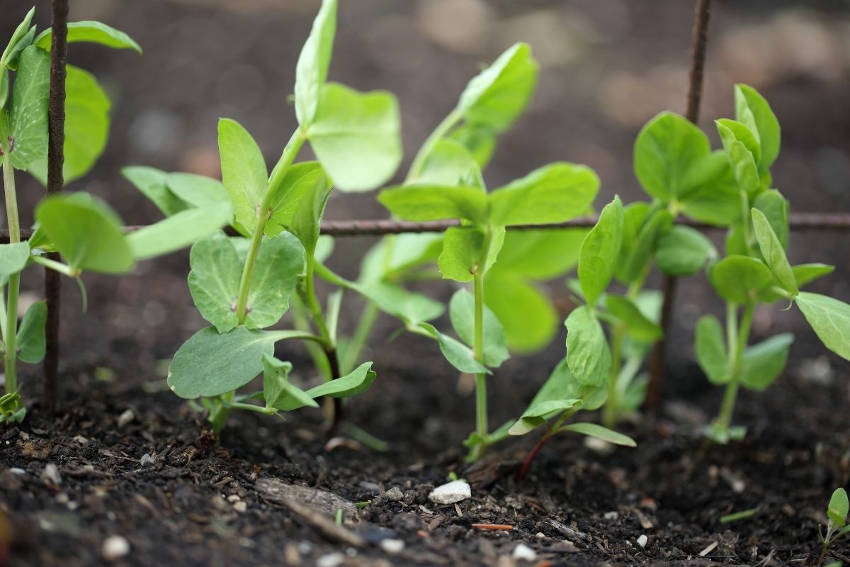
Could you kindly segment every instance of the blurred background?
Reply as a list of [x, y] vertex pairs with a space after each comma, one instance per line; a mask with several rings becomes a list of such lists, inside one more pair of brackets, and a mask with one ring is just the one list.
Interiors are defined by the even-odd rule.
[[[541, 66], [539, 88], [527, 114], [503, 137], [485, 177], [492, 188], [556, 159], [593, 166], [603, 181], [599, 204], [619, 193], [627, 202], [644, 197], [632, 173], [632, 143], [642, 124], [664, 108], [684, 113], [694, 0], [523, 0], [343, 0], [330, 77], [362, 90], [387, 89], [396, 93], [401, 104], [406, 165], [431, 129], [451, 110], [469, 78], [516, 40], [529, 42]], [[143, 46], [144, 56], [82, 44], [71, 45], [69, 61], [93, 72], [111, 94], [113, 127], [107, 151], [91, 174], [68, 187], [101, 195], [132, 225], [159, 219], [159, 213], [118, 174], [123, 165], [140, 165], [219, 176], [216, 119], [231, 116], [254, 134], [272, 164], [296, 125], [290, 96], [297, 57], [319, 3], [313, 0], [73, 0], [70, 20], [98, 19], [127, 32]], [[770, 102], [782, 125], [782, 153], [773, 169], [775, 184], [791, 201], [792, 211], [850, 211], [850, 3], [846, 0], [794, 1], [766, 0], [714, 0], [700, 124], [718, 147], [712, 119], [733, 115], [733, 83], [744, 82], [757, 88]], [[78, 291], [66, 284], [63, 369], [102, 366], [123, 376], [152, 379], [181, 341], [204, 324], [192, 306], [186, 283], [187, 252], [140, 265], [131, 278], [86, 277], [92, 298], [90, 314], [80, 315]], [[850, 234], [829, 232], [792, 235], [792, 262], [821, 261], [839, 264], [836, 274], [812, 288], [850, 301]], [[701, 277], [680, 286], [672, 359], [690, 369], [692, 328], [700, 312], [721, 307]], [[773, 309], [759, 310], [753, 338], [788, 329], [800, 330], [790, 371], [822, 353], [799, 313]], [[373, 195], [334, 195], [326, 218], [346, 219], [386, 217]], [[333, 265], [350, 274], [371, 239], [339, 239]], [[508, 363], [504, 373], [534, 389], [564, 350], [558, 339], [542, 358], [540, 376], [525, 377], [518, 362]], [[0, 0], [0, 37], [7, 38], [31, 5], [27, 0]], [[34, 180], [20, 179], [21, 191], [33, 204], [43, 190]], [[42, 27], [50, 24], [50, 2], [38, 0], [35, 21]], [[416, 340], [400, 339], [414, 352], [432, 349]], [[382, 346], [376, 348], [391, 358], [400, 345]], [[551, 284], [555, 295], [567, 296], [562, 281]]]

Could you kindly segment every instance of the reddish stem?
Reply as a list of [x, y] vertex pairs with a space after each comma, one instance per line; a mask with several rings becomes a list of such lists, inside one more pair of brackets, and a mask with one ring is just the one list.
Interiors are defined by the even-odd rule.
[[517, 482], [521, 482], [527, 474], [534, 459], [539, 452], [552, 435], [551, 431], [548, 430], [541, 438], [531, 451], [530, 451], [525, 460], [520, 471], [516, 474], [515, 479]]

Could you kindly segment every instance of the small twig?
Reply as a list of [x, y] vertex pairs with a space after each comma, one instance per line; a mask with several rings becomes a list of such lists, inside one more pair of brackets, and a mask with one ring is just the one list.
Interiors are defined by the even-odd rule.
[[341, 525], [337, 525], [334, 520], [327, 517], [321, 513], [306, 505], [289, 498], [281, 498], [278, 501], [288, 508], [291, 512], [302, 519], [309, 525], [318, 531], [327, 538], [355, 547], [361, 548], [366, 546], [366, 540], [359, 535]]
[[514, 525], [502, 524], [478, 523], [474, 523], [470, 525], [472, 528], [481, 530], [486, 531], [511, 531], [514, 529]]

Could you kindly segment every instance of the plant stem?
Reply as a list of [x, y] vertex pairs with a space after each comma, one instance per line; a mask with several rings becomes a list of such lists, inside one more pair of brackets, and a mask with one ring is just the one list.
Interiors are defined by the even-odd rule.
[[[755, 302], [751, 301], [746, 305], [739, 326], [735, 321], [737, 314], [735, 304], [727, 303], [727, 322], [730, 344], [732, 344], [729, 373], [730, 371], [730, 378], [725, 391], [720, 413], [715, 423], [719, 427], [724, 430], [729, 429], [739, 387], [741, 365], [743, 353], [747, 345], [755, 308]], [[738, 327], [736, 336], [735, 331], [736, 326]]]
[[615, 324], [612, 334], [611, 347], [612, 360], [611, 369], [608, 386], [608, 396], [603, 411], [603, 426], [613, 429], [616, 424], [619, 411], [619, 376], [622, 364], [622, 344], [626, 330], [625, 326], [621, 324]]
[[70, 266], [43, 256], [32, 255], [31, 260], [35, 263], [40, 264], [60, 274], [75, 278], [80, 275], [80, 270], [71, 268]]
[[531, 466], [532, 462], [545, 444], [552, 436], [554, 432], [551, 428], [547, 428], [546, 432], [543, 435], [538, 442], [529, 453], [524, 461], [522, 466], [515, 476], [515, 480], [518, 482], [522, 481], [526, 476]]
[[426, 160], [429, 155], [438, 141], [446, 135], [462, 117], [456, 110], [452, 110], [440, 123], [429, 136], [420, 148], [413, 161], [404, 182], [406, 184], [413, 182], [419, 177]]
[[365, 345], [370, 337], [379, 314], [378, 305], [371, 301], [368, 301], [364, 308], [354, 334], [350, 342], [344, 352], [344, 356], [341, 362], [341, 370], [346, 373], [352, 370], [355, 366]]
[[282, 180], [287, 170], [294, 160], [306, 140], [302, 131], [299, 127], [293, 134], [286, 146], [270, 177], [262, 203], [257, 211], [257, 224], [252, 235], [251, 243], [241, 276], [236, 308], [237, 322], [243, 325], [248, 312], [248, 296], [250, 291], [251, 281], [262, 241], [265, 225], [270, 217], [269, 204], [268, 200], [272, 193], [270, 189], [278, 185]]
[[[479, 270], [473, 275], [474, 297], [474, 359], [484, 366], [484, 325], [483, 320], [484, 294], [484, 279], [483, 270]], [[475, 379], [476, 403], [476, 433], [484, 439], [488, 433], [487, 396], [487, 390], [486, 373], [477, 373]], [[470, 454], [470, 460], [477, 460], [483, 451], [483, 445], [479, 444], [474, 446]]]
[[[17, 358], [17, 315], [20, 281], [20, 272], [9, 275], [8, 284], [8, 294], [6, 312], [5, 340], [6, 344], [4, 360], [5, 378], [5, 393], [18, 393], [16, 366]], [[5, 198], [10, 244], [20, 243], [20, 229], [14, 173], [10, 154], [5, 154], [3, 161], [3, 173]]]

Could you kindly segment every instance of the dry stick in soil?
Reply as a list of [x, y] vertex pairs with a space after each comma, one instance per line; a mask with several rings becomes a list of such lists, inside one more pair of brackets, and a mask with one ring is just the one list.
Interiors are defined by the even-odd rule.
[[[695, 19], [692, 38], [692, 46], [686, 118], [697, 125], [701, 100], [710, 14], [711, 0], [698, 0], [695, 13]], [[670, 330], [677, 285], [677, 280], [675, 276], [664, 274], [662, 282], [663, 301], [660, 318], [660, 323], [663, 333], [653, 352], [651, 363], [651, 372], [646, 403], [647, 408], [654, 410], [659, 408], [666, 367], [667, 338]]]
[[[63, 185], [65, 101], [66, 95], [65, 84], [66, 76], [68, 0], [52, 0], [52, 31], [50, 85], [48, 117], [49, 127], [47, 176], [47, 193], [51, 194], [60, 191]], [[46, 351], [43, 363], [44, 388], [43, 393], [43, 401], [46, 407], [54, 407], [56, 398], [59, 351], [59, 328], [61, 276], [57, 271], [45, 268], [45, 295], [47, 307], [47, 316], [45, 329]], [[47, 256], [53, 260], [59, 260], [58, 253]]]

